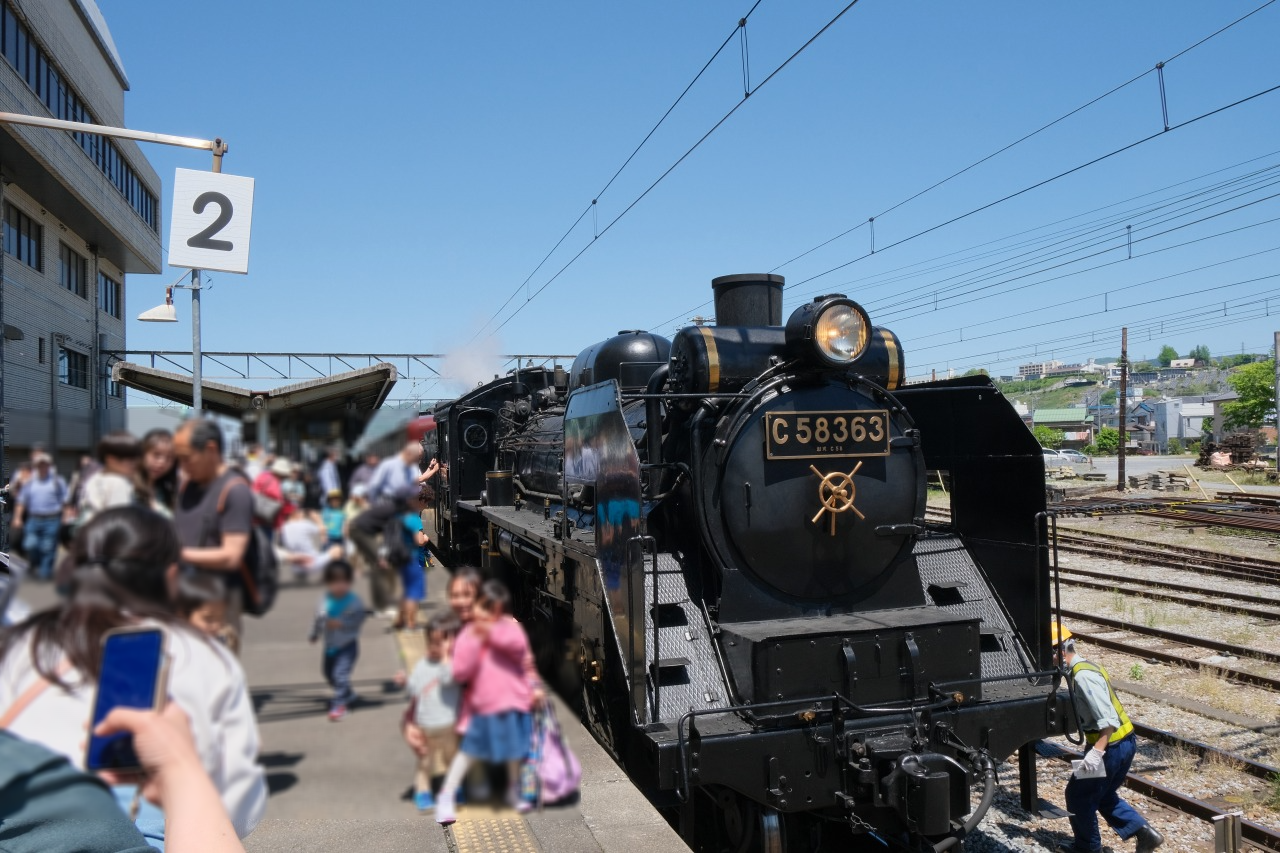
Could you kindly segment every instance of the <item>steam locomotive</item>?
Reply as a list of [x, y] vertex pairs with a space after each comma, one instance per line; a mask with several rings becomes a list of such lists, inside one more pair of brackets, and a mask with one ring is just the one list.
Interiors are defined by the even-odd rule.
[[[520, 618], [530, 627], [542, 671], [579, 697], [584, 721], [696, 849], [746, 851], [849, 849], [852, 837], [901, 849], [956, 850], [994, 797], [995, 764], [1030, 742], [1066, 730], [1072, 715], [1050, 660], [1048, 551], [1044, 543], [1042, 451], [1008, 401], [984, 376], [904, 386], [905, 358], [897, 338], [843, 294], [819, 297], [782, 320], [782, 276], [732, 275], [713, 280], [717, 325], [686, 327], [671, 339], [631, 330], [584, 349], [569, 368], [517, 369], [434, 409], [437, 429], [424, 440], [448, 467], [437, 489], [436, 541], [447, 564], [473, 563], [509, 581]], [[953, 517], [947, 525], [926, 521], [926, 472], [946, 472]]]

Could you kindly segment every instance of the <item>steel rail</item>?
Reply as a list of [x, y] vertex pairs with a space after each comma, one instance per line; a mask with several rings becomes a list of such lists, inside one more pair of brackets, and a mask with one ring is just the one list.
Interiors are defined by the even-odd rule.
[[1184, 738], [1171, 732], [1134, 722], [1134, 730], [1140, 737], [1153, 742], [1175, 747], [1195, 754], [1201, 758], [1215, 757], [1249, 775], [1269, 781], [1276, 776], [1280, 776], [1280, 768], [1252, 760], [1237, 753], [1221, 749], [1199, 741]]
[[1280, 691], [1280, 678], [1246, 672], [1223, 664], [1207, 664], [1168, 652], [1143, 647], [1101, 637], [1096, 634], [1072, 629], [1074, 636], [1096, 646], [1147, 660], [1169, 663], [1191, 669], [1207, 668], [1216, 670], [1228, 681], [1255, 686], [1274, 691]]
[[[1174, 790], [1130, 771], [1126, 776], [1125, 787], [1181, 812], [1205, 821], [1224, 815], [1226, 812], [1206, 802]], [[1243, 818], [1240, 822], [1244, 839], [1267, 850], [1280, 851], [1280, 832]], [[1042, 741], [1037, 747], [1037, 752], [1045, 757], [1065, 762], [1080, 759], [1079, 754]]]
[[[1159, 601], [1165, 601], [1214, 610], [1223, 610], [1273, 621], [1280, 621], [1280, 610], [1263, 610], [1246, 606], [1234, 606], [1224, 600], [1212, 600], [1194, 599], [1147, 589], [1136, 589], [1124, 587], [1123, 583], [1141, 583], [1137, 581], [1115, 581], [1104, 582], [1062, 577], [1061, 582], [1069, 585], [1110, 592], [1128, 593]], [[1065, 574], [1073, 570], [1060, 567], [1060, 572]], [[1280, 601], [1275, 606], [1280, 609]]]
[[1168, 546], [1120, 537], [1081, 532], [1059, 533], [1060, 547], [1084, 547], [1102, 542], [1119, 548], [1122, 553], [1129, 555], [1136, 560], [1146, 560], [1173, 568], [1190, 570], [1236, 579], [1262, 581], [1280, 581], [1280, 563], [1246, 558], [1237, 558], [1176, 546]]
[[1074, 621], [1082, 621], [1105, 627], [1178, 643], [1195, 646], [1239, 657], [1280, 664], [1280, 654], [1194, 636], [1180, 634], [1160, 629], [1147, 627], [1063, 608], [1058, 615]]
[[[1206, 595], [1213, 595], [1225, 599], [1278, 608], [1271, 614], [1272, 618], [1280, 619], [1280, 602], [1275, 595], [1269, 596], [1261, 596], [1224, 590], [1217, 590], [1185, 584], [1129, 576], [1119, 580], [1114, 573], [1100, 572], [1070, 567], [1060, 566], [1060, 571], [1066, 572], [1101, 581], [1108, 581], [1112, 584], [1121, 583], [1146, 586], [1152, 589], [1161, 589], [1173, 592], [1183, 592]], [[1217, 602], [1205, 601], [1206, 605], [1217, 606]], [[1074, 553], [1082, 553], [1082, 550], [1070, 549]]]

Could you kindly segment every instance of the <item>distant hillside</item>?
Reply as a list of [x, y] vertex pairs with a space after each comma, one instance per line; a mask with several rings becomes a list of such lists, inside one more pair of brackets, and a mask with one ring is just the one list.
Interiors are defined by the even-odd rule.
[[[1096, 392], [1101, 391], [1104, 403], [1113, 403], [1116, 395], [1116, 386], [1099, 383], [1085, 386], [1074, 386], [1067, 384], [1081, 381], [1079, 376], [1073, 377], [1055, 377], [1007, 382], [995, 380], [996, 384], [1009, 399], [1020, 401], [1036, 409], [1063, 408], [1085, 404], [1087, 395], [1091, 404], [1096, 398]], [[1210, 396], [1232, 391], [1226, 380], [1232, 370], [1210, 367], [1196, 370], [1182, 376], [1173, 376], [1141, 385], [1145, 397], [1161, 397]]]

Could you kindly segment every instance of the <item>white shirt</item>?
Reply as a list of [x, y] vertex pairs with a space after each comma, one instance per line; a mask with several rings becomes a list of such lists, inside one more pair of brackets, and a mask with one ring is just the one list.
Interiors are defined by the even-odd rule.
[[[220, 795], [239, 838], [246, 837], [263, 817], [267, 796], [263, 769], [257, 762], [259, 737], [244, 674], [237, 660], [223, 647], [181, 626], [166, 626], [170, 664], [168, 694], [188, 714], [198, 754]], [[70, 693], [52, 685], [39, 694], [8, 728], [15, 735], [40, 744], [66, 757], [75, 767], [83, 769], [85, 727], [91, 717], [95, 686], [73, 671], [63, 679], [73, 688]], [[30, 631], [0, 663], [0, 708], [7, 708], [38, 678], [31, 662]]]
[[83, 524], [99, 512], [112, 507], [134, 504], [136, 493], [134, 483], [122, 475], [103, 470], [93, 474], [85, 483], [80, 494], [78, 523]]
[[456, 723], [461, 687], [453, 681], [451, 664], [445, 660], [431, 661], [423, 656], [415, 666], [408, 684], [408, 694], [416, 700], [415, 713], [415, 723], [421, 728], [450, 728]]
[[[1106, 679], [1099, 673], [1086, 669], [1082, 669], [1073, 676], [1073, 687], [1074, 705], [1081, 729], [1088, 732], [1099, 732], [1106, 727], [1119, 728], [1121, 723], [1111, 699]], [[1074, 658], [1072, 665], [1082, 662], [1084, 658]]]

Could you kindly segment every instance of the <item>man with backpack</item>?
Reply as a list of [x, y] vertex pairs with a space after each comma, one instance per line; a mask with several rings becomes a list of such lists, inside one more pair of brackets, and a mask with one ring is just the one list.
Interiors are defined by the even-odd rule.
[[261, 535], [254, 527], [253, 497], [248, 479], [225, 462], [222, 431], [215, 422], [207, 419], [193, 419], [184, 423], [174, 435], [174, 453], [187, 479], [178, 496], [174, 519], [182, 549], [181, 557], [184, 563], [198, 570], [216, 573], [222, 577], [227, 594], [226, 622], [239, 638], [245, 608], [261, 614], [269, 604], [263, 598], [275, 591], [266, 588], [254, 570], [262, 567], [246, 563], [273, 558], [269, 546], [264, 553], [253, 537]]

